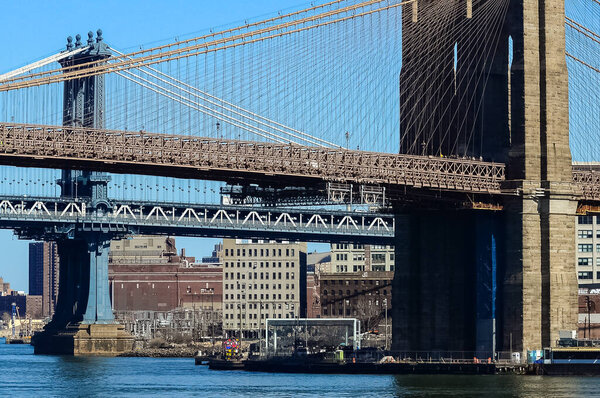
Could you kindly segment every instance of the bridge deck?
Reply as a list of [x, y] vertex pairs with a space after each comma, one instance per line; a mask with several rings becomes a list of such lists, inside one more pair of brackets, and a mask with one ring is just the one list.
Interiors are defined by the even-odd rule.
[[24, 166], [62, 168], [83, 168], [114, 172], [159, 175], [227, 181], [234, 181], [241, 178], [259, 181], [284, 179], [288, 184], [294, 180], [304, 183], [331, 181], [349, 183], [394, 185], [433, 188], [443, 190], [482, 193], [500, 193], [500, 184], [504, 179], [505, 165], [467, 159], [454, 159], [403, 155], [283, 144], [219, 139], [140, 132], [130, 132], [54, 126], [46, 126], [0, 123], [0, 163]]
[[213, 237], [243, 237], [261, 239], [293, 239], [309, 241], [332, 242], [358, 241], [366, 243], [391, 244], [394, 236], [395, 220], [392, 214], [315, 209], [281, 208], [262, 208], [246, 206], [233, 206], [151, 202], [111, 201], [110, 208], [103, 212], [89, 212], [89, 203], [79, 198], [18, 197], [2, 196], [0, 200], [0, 228], [19, 230], [20, 235], [31, 238], [45, 230], [49, 234], [63, 234], [75, 229], [86, 231], [110, 231], [115, 233], [162, 234], [184, 236]]
[[[231, 182], [244, 181], [310, 185], [325, 181], [402, 187], [427, 188], [436, 190], [473, 193], [502, 194], [501, 184], [505, 179], [505, 164], [467, 159], [455, 159], [327, 148], [177, 135], [93, 129], [89, 128], [0, 123], [0, 164], [48, 168], [71, 168], [134, 174], [159, 175], [183, 178], [193, 178]], [[573, 180], [583, 193], [583, 200], [600, 202], [600, 171], [578, 168], [573, 171]]]

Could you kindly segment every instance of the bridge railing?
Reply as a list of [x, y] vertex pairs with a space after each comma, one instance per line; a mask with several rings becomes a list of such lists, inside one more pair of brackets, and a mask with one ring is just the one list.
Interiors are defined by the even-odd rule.
[[305, 181], [325, 181], [379, 185], [397, 185], [466, 192], [491, 193], [500, 193], [500, 184], [505, 178], [505, 164], [487, 162], [471, 159], [462, 159], [394, 154], [303, 146], [297, 145], [207, 138], [190, 136], [104, 130], [71, 127], [0, 123], [0, 162], [6, 163], [19, 158], [46, 168], [69, 162], [83, 164], [90, 169], [156, 175], [169, 173], [169, 175], [222, 180], [242, 175], [257, 178], [285, 177]]
[[583, 200], [592, 201], [600, 201], [600, 170], [584, 169], [579, 169], [575, 168], [573, 171], [573, 180], [576, 185], [581, 188], [583, 196]]

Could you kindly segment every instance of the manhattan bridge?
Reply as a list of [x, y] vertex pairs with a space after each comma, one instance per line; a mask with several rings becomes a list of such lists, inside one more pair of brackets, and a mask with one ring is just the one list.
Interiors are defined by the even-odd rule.
[[139, 234], [389, 244], [395, 247], [395, 275], [393, 285], [393, 350], [435, 351], [508, 350], [540, 349], [554, 344], [560, 330], [577, 327], [577, 282], [575, 268], [575, 215], [600, 213], [600, 2], [596, 0], [334, 0], [232, 27], [163, 45], [126, 52], [110, 46], [110, 31], [69, 36], [62, 51], [0, 75], [0, 165], [0, 228], [13, 230], [20, 238], [57, 241], [60, 258], [60, 290], [55, 316], [35, 341], [36, 353], [113, 354], [130, 349], [132, 340], [113, 319], [108, 282], [109, 241]]

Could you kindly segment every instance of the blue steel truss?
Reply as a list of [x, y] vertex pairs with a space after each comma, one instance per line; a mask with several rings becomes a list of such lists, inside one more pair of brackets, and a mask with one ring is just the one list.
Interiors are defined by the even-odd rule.
[[391, 244], [394, 236], [395, 221], [393, 215], [368, 212], [336, 211], [320, 209], [274, 208], [216, 205], [121, 201], [109, 201], [109, 206], [92, 207], [90, 201], [81, 199], [38, 197], [0, 197], [0, 228], [13, 229], [23, 238], [46, 239], [53, 236], [66, 237], [74, 235], [78, 232], [96, 232], [111, 233], [117, 236], [141, 234], [155, 234], [184, 236], [298, 240], [322, 242], [355, 242]]

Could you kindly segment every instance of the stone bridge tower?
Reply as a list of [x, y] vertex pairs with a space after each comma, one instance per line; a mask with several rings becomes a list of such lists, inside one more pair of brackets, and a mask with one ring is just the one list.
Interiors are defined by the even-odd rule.
[[[432, 99], [429, 103], [446, 101], [464, 114], [469, 123], [484, 129], [479, 147], [484, 160], [507, 162], [507, 180], [504, 188], [519, 193], [504, 200], [502, 212], [440, 210], [423, 212], [405, 211], [397, 216], [396, 263], [393, 302], [393, 350], [435, 350], [481, 351], [483, 356], [498, 351], [540, 349], [555, 344], [559, 330], [577, 328], [577, 283], [575, 267], [575, 217], [578, 195], [572, 183], [572, 169], [569, 141], [568, 85], [565, 53], [564, 0], [511, 0], [487, 74], [485, 88], [457, 84], [454, 95]], [[445, 68], [438, 68], [440, 79], [431, 79], [431, 67], [427, 78], [444, 85], [448, 70], [466, 60], [460, 54], [461, 43], [449, 39], [447, 45], [438, 45], [436, 51], [445, 53], [441, 55], [412, 49], [410, 45], [428, 43], [428, 35], [440, 35], [414, 26], [403, 32], [403, 52], [407, 53], [400, 80], [401, 93], [401, 115], [406, 121], [401, 128], [401, 153], [415, 137], [414, 126], [422, 126], [421, 113], [413, 115], [411, 109], [418, 109], [403, 88], [410, 84], [405, 77], [418, 75], [418, 70], [432, 59], [445, 60]], [[403, 27], [421, 23], [427, 13], [420, 13], [431, 0], [419, 0], [403, 8]], [[483, 102], [483, 112], [474, 113], [455, 98], [462, 90], [474, 90]], [[455, 6], [464, 8], [465, 26], [478, 26], [477, 13], [470, 0], [454, 2]], [[472, 73], [482, 66], [471, 65], [466, 72], [457, 66], [456, 73]], [[436, 129], [429, 131], [431, 142], [443, 135]], [[425, 153], [436, 156], [441, 154], [424, 147]], [[410, 41], [409, 34], [419, 34], [419, 40]], [[509, 53], [512, 49], [512, 63], [509, 68]], [[431, 58], [419, 61], [418, 54]], [[454, 139], [460, 141], [458, 128]], [[447, 144], [440, 139], [440, 148]], [[462, 47], [469, 46], [468, 38]]]
[[511, 144], [507, 166], [507, 187], [520, 189], [521, 196], [506, 202], [507, 249], [506, 264], [503, 280], [503, 348], [507, 348], [511, 334], [515, 350], [537, 349], [555, 344], [560, 329], [572, 330], [577, 328], [577, 283], [575, 265], [575, 217], [578, 196], [572, 182], [572, 162], [569, 141], [568, 81], [565, 53], [565, 15], [564, 0], [512, 1], [508, 22], [508, 30], [513, 40], [513, 61], [511, 71]]

